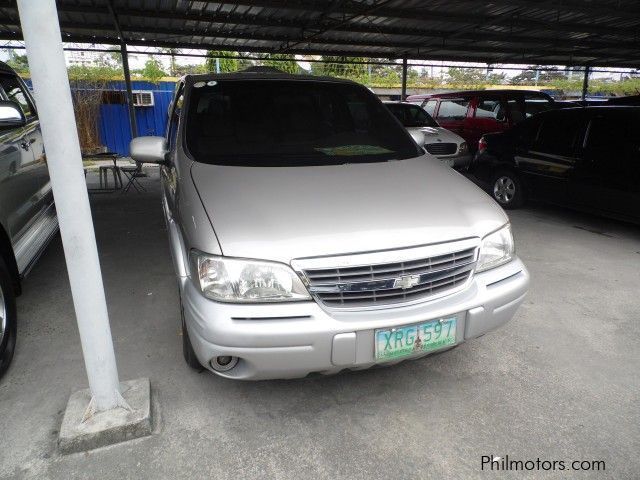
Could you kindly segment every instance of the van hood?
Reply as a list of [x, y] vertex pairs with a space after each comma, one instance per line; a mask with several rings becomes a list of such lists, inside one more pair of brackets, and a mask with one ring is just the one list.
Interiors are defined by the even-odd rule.
[[462, 137], [442, 127], [411, 127], [407, 129], [410, 131], [413, 130], [419, 131], [423, 133], [425, 138], [425, 144], [437, 142], [453, 143], [460, 144], [465, 141]]
[[211, 165], [197, 162], [192, 164], [192, 178], [215, 231], [223, 254], [229, 256], [262, 259], [289, 263], [293, 259], [314, 256], [335, 255], [423, 245], [486, 235], [504, 225], [508, 220], [502, 209], [486, 194], [468, 180], [430, 155], [425, 155], [414, 159], [376, 163], [297, 167], [244, 167]]

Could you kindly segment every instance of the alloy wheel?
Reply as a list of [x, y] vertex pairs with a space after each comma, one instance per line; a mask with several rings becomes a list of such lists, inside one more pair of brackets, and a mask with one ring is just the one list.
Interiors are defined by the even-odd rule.
[[513, 199], [515, 195], [516, 191], [516, 186], [514, 182], [510, 177], [506, 176], [501, 176], [495, 181], [493, 189], [494, 196], [500, 203], [505, 204], [509, 204]]

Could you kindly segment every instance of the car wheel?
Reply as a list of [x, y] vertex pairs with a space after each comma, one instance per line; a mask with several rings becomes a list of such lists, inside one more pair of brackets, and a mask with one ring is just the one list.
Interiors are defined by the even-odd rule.
[[183, 345], [183, 354], [185, 361], [189, 367], [197, 371], [201, 371], [204, 370], [197, 357], [193, 348], [189, 337], [184, 315], [184, 311], [180, 291], [178, 293], [179, 297], [181, 320], [182, 337]]
[[11, 279], [3, 260], [0, 259], [0, 378], [5, 373], [9, 366], [13, 357], [16, 343], [17, 327], [17, 315], [15, 301], [15, 296]]
[[491, 184], [491, 193], [494, 198], [504, 209], [517, 208], [523, 205], [525, 200], [523, 184], [519, 177], [514, 173], [510, 171], [500, 171], [494, 175]]

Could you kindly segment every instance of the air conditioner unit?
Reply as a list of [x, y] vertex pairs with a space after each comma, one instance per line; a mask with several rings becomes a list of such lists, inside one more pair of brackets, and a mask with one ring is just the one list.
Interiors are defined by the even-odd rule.
[[149, 106], [154, 106], [154, 96], [152, 91], [146, 90], [135, 90], [131, 93], [133, 93], [133, 102], [134, 106], [142, 106], [140, 107]]

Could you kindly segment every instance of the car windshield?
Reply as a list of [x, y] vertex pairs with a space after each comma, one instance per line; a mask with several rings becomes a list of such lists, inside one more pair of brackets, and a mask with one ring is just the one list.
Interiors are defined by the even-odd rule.
[[407, 128], [416, 127], [439, 127], [438, 123], [422, 108], [416, 105], [399, 103], [387, 103], [386, 106], [397, 119]]
[[411, 138], [393, 118], [376, 97], [363, 87], [344, 83], [286, 80], [211, 80], [194, 82], [187, 100], [186, 137], [187, 149], [196, 161], [221, 165], [250, 166], [295, 166], [387, 161], [416, 157], [421, 154]]

